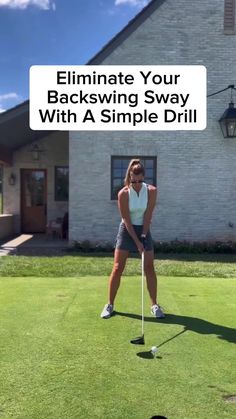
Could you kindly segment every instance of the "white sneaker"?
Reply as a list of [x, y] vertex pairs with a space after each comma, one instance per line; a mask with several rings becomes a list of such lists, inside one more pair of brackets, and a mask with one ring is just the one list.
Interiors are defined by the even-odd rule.
[[113, 305], [111, 304], [106, 304], [101, 314], [101, 318], [107, 319], [111, 317], [113, 312]]
[[151, 309], [151, 314], [152, 314], [157, 318], [165, 318], [165, 315], [162, 310], [160, 306], [156, 304], [152, 306]]

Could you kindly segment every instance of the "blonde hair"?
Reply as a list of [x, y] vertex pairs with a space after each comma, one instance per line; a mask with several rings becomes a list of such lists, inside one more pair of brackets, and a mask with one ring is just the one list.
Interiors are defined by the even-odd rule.
[[143, 174], [141, 175], [145, 176], [145, 170], [143, 164], [142, 164], [140, 159], [132, 159], [130, 162], [126, 172], [126, 175], [124, 180], [124, 184], [125, 186], [129, 186], [130, 185], [131, 177], [131, 172], [135, 174], [136, 175]]

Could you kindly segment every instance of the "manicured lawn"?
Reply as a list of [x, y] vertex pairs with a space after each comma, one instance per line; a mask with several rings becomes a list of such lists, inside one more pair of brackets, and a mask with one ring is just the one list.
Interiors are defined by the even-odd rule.
[[[27, 277], [31, 276], [42, 277], [59, 277], [98, 276], [105, 276], [110, 274], [113, 263], [112, 255], [103, 254], [93, 255], [75, 254], [73, 256], [47, 257], [17, 256], [5, 256], [0, 258], [0, 277], [8, 276], [13, 277], [17, 277], [22, 276]], [[155, 267], [158, 274], [164, 276], [208, 277], [213, 278], [215, 277], [224, 278], [236, 277], [236, 254], [201, 254], [197, 255], [185, 254], [157, 254], [155, 257]], [[125, 272], [126, 275], [140, 275], [140, 258], [134, 257], [128, 260]]]
[[[148, 419], [154, 415], [163, 415], [170, 419], [234, 419], [236, 415], [236, 404], [224, 401], [225, 396], [236, 395], [236, 371], [235, 354], [236, 332], [235, 300], [236, 278], [159, 276], [160, 301], [167, 314], [166, 319], [157, 321], [150, 316], [148, 295], [145, 293], [145, 346], [134, 346], [129, 343], [130, 339], [140, 334], [141, 327], [140, 314], [140, 277], [134, 271], [139, 269], [139, 260], [130, 261], [135, 264], [129, 275], [124, 276], [115, 307], [118, 313], [109, 320], [100, 320], [100, 313], [106, 300], [107, 278], [101, 265], [99, 275], [63, 275], [65, 265], [58, 258], [57, 276], [12, 277], [3, 275], [0, 280], [0, 316], [1, 320], [0, 335], [0, 417], [6, 419], [75, 419], [79, 418]], [[158, 358], [152, 359], [147, 356], [152, 345], [159, 345]], [[0, 263], [6, 267], [10, 258], [2, 257]], [[29, 274], [34, 269], [27, 261]], [[91, 270], [96, 268], [87, 260]], [[144, 352], [143, 357], [137, 356], [138, 352]], [[22, 258], [10, 257], [17, 262]], [[110, 257], [109, 270], [112, 263]]]

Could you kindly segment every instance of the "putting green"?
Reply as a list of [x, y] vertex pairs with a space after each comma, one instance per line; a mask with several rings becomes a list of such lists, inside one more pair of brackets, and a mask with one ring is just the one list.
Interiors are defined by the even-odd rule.
[[[0, 339], [0, 357], [1, 361], [0, 378], [0, 416], [6, 419], [52, 419], [82, 418], [145, 419], [159, 414], [171, 419], [222, 419], [236, 418], [236, 404], [232, 401], [226, 401], [226, 397], [236, 395], [236, 376], [235, 353], [236, 334], [235, 327], [235, 302], [236, 279], [167, 277], [159, 277], [159, 290], [160, 302], [167, 314], [165, 319], [157, 321], [151, 316], [149, 299], [145, 289], [145, 345], [131, 345], [129, 340], [141, 333], [141, 277], [124, 277], [116, 301], [116, 314], [109, 320], [100, 319], [100, 313], [106, 301], [107, 289], [107, 277], [86, 277], [68, 278], [0, 278], [0, 314], [1, 318]], [[157, 357], [153, 358], [150, 351], [153, 346], [158, 346]]]

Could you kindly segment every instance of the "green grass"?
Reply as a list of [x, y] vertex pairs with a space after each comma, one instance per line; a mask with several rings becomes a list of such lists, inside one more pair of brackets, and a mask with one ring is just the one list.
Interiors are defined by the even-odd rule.
[[[78, 254], [73, 256], [47, 257], [13, 256], [5, 256], [0, 258], [0, 276], [8, 276], [12, 277], [19, 276], [30, 277], [28, 276], [47, 277], [60, 277], [94, 276], [109, 275], [112, 269], [113, 261], [111, 255], [88, 255]], [[229, 278], [236, 276], [235, 269], [236, 255], [225, 255], [221, 254], [217, 255], [210, 255], [204, 254], [194, 255], [188, 254], [184, 255], [170, 254], [171, 255], [156, 254], [155, 263], [156, 270], [159, 275], [166, 276], [209, 277]], [[126, 275], [140, 275], [140, 260], [136, 257], [128, 260], [125, 272]]]
[[[140, 334], [140, 276], [124, 276], [116, 303], [118, 314], [108, 320], [99, 319], [100, 312], [106, 300], [107, 276], [85, 276], [61, 277], [61, 266], [58, 259], [58, 277], [1, 277], [0, 282], [0, 315], [1, 319], [0, 338], [0, 418], [45, 419], [109, 418], [114, 419], [148, 419], [153, 415], [163, 415], [170, 419], [232, 419], [236, 417], [236, 404], [225, 402], [224, 396], [236, 394], [235, 345], [236, 341], [235, 320], [235, 302], [236, 278], [221, 278], [159, 277], [160, 301], [168, 314], [165, 320], [157, 321], [150, 317], [148, 296], [145, 292], [145, 346], [134, 346], [129, 343], [130, 339]], [[139, 351], [147, 354], [152, 345], [160, 345], [157, 359], [142, 358], [136, 355]], [[88, 260], [89, 269], [95, 269], [92, 265]], [[20, 259], [12, 257], [18, 265]], [[28, 265], [31, 274], [34, 267]]]

